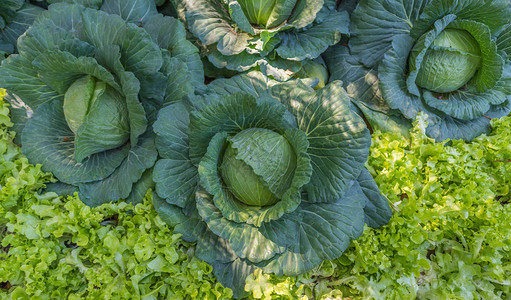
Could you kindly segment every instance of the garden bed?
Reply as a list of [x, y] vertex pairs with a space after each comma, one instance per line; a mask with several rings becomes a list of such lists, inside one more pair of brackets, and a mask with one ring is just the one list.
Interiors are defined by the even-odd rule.
[[[424, 119], [416, 121], [409, 140], [392, 133], [373, 132], [370, 156], [367, 166], [383, 193], [392, 204], [393, 214], [389, 224], [375, 230], [366, 226], [364, 232], [339, 259], [325, 262], [317, 269], [297, 277], [274, 276], [257, 272], [247, 279], [245, 290], [255, 299], [334, 299], [339, 298], [364, 299], [371, 297], [378, 299], [453, 299], [504, 299], [511, 296], [511, 212], [509, 189], [511, 185], [511, 116], [493, 121], [493, 131], [489, 136], [483, 135], [471, 142], [455, 141], [436, 143], [424, 135]], [[2, 298], [21, 299], [109, 299], [124, 298], [159, 299], [163, 297], [197, 299], [230, 298], [233, 292], [217, 283], [210, 266], [194, 257], [194, 244], [186, 242], [158, 217], [151, 203], [152, 194], [148, 193], [141, 203], [135, 205], [123, 202], [106, 204], [92, 208], [86, 206], [76, 197], [60, 197], [53, 193], [37, 193], [48, 183], [54, 180], [51, 174], [42, 172], [40, 165], [32, 166], [13, 142], [14, 134], [10, 131], [9, 106], [1, 101], [0, 108], [0, 213], [1, 232], [0, 277]]]

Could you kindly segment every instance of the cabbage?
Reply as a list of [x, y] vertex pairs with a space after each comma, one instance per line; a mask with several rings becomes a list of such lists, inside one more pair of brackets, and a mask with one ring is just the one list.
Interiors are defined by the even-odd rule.
[[507, 115], [511, 110], [511, 37], [511, 2], [498, 0], [483, 1], [479, 0], [454, 1], [448, 0], [408, 1], [391, 0], [382, 2], [377, 0], [361, 0], [351, 15], [351, 34], [348, 46], [338, 45], [328, 50], [323, 56], [329, 69], [332, 80], [342, 80], [350, 95], [373, 127], [384, 130], [407, 131], [412, 120], [421, 112], [427, 113], [428, 120], [427, 134], [439, 142], [448, 139], [463, 139], [469, 141], [490, 130], [490, 120]]
[[297, 78], [313, 78], [319, 80], [314, 89], [319, 89], [325, 87], [326, 83], [328, 82], [329, 76], [327, 68], [324, 65], [324, 63], [313, 61], [306, 61], [303, 65], [299, 72], [296, 73], [294, 77]]
[[[265, 74], [279, 80], [287, 80], [300, 70], [304, 62], [315, 59], [330, 46], [339, 42], [342, 34], [349, 34], [349, 20], [347, 11], [337, 11], [337, 2], [332, 0], [242, 0], [238, 1], [230, 0], [171, 0], [179, 13], [180, 17], [199, 44], [203, 46], [203, 53], [214, 67], [242, 72], [253, 70], [260, 70]], [[218, 71], [212, 74], [221, 77], [222, 71]]]
[[197, 243], [195, 255], [213, 266], [213, 271], [222, 284], [233, 289], [235, 298], [244, 296], [245, 278], [257, 269], [281, 275], [296, 276], [317, 267], [324, 261], [339, 258], [352, 241], [363, 233], [364, 223], [375, 228], [387, 223], [392, 213], [386, 198], [382, 196], [365, 166], [371, 141], [369, 132], [362, 118], [358, 116], [340, 82], [335, 81], [320, 89], [311, 89], [309, 80], [298, 80], [281, 83], [269, 79], [257, 71], [226, 79], [219, 79], [196, 91], [195, 95], [161, 109], [154, 125], [157, 148], [162, 158], [155, 164], [154, 175], [158, 197], [154, 199], [156, 209], [160, 216], [188, 241]]
[[[296, 167], [296, 156], [292, 147], [284, 136], [270, 130], [259, 128], [250, 128], [242, 131], [233, 136], [223, 155], [221, 167], [222, 178], [226, 185], [234, 196], [242, 202], [248, 205], [263, 206], [271, 205], [279, 201], [282, 196], [283, 192], [289, 188], [294, 171]], [[264, 169], [272, 175], [262, 178], [253, 171], [259, 168]], [[269, 186], [273, 186], [271, 191]]]
[[[76, 4], [58, 3], [50, 5], [48, 10], [41, 13], [32, 26], [19, 39], [17, 46], [20, 54], [10, 55], [0, 66], [0, 85], [8, 91], [7, 100], [11, 103], [14, 127], [23, 152], [33, 164], [41, 163], [44, 171], [52, 172], [60, 182], [53, 185], [52, 189], [64, 194], [78, 191], [81, 198], [88, 206], [121, 199], [138, 200], [152, 185], [152, 168], [158, 156], [151, 126], [155, 119], [157, 110], [193, 92], [196, 86], [202, 85], [204, 75], [198, 51], [186, 38], [184, 27], [175, 19], [158, 14], [154, 3], [150, 1], [132, 1], [104, 0], [101, 11]], [[160, 35], [161, 31], [171, 32], [173, 39]], [[144, 22], [143, 28], [130, 22]], [[83, 1], [93, 5], [99, 1]]]

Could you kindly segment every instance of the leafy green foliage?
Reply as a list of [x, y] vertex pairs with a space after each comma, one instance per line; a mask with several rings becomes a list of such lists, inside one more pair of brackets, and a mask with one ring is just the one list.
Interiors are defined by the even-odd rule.
[[[159, 218], [152, 205], [152, 194], [147, 194], [142, 203], [135, 206], [124, 202], [106, 204], [93, 208], [87, 206], [76, 196], [59, 198], [55, 193], [37, 194], [38, 190], [54, 179], [50, 174], [41, 171], [41, 165], [33, 166], [22, 154], [19, 147], [11, 141], [15, 135], [6, 128], [11, 126], [8, 105], [0, 100], [0, 199], [0, 282], [3, 282], [0, 297], [23, 299], [30, 297], [38, 297], [42, 299], [83, 299], [144, 297], [148, 299], [197, 297], [203, 299], [229, 298], [233, 293], [216, 282], [210, 266], [194, 257], [192, 245], [183, 241]], [[4, 93], [0, 89], [0, 99]]]
[[[382, 191], [394, 205], [394, 215], [388, 224], [377, 230], [366, 227], [362, 236], [351, 244], [340, 259], [323, 262], [319, 268], [297, 277], [277, 276], [256, 271], [247, 277], [245, 289], [253, 299], [340, 299], [348, 296], [354, 299], [373, 298], [429, 299], [462, 297], [471, 298], [502, 299], [510, 294], [511, 230], [510, 192], [511, 174], [509, 133], [511, 129], [511, 117], [493, 121], [493, 132], [488, 136], [483, 135], [470, 143], [454, 140], [451, 145], [438, 144], [426, 137], [424, 117], [416, 124], [409, 140], [394, 133], [375, 132], [368, 165]], [[151, 206], [151, 193], [137, 207], [127, 203], [107, 204], [94, 208], [87, 207], [76, 197], [58, 198], [53, 194], [39, 195], [35, 192], [52, 179], [50, 174], [42, 172], [40, 166], [31, 165], [12, 141], [14, 133], [7, 131], [11, 125], [8, 106], [1, 101], [0, 110], [0, 222], [2, 230], [2, 250], [0, 264], [0, 281], [4, 282], [0, 291], [4, 297], [51, 296], [57, 300], [66, 296], [96, 299], [103, 297], [128, 297], [134, 295], [149, 295], [153, 297], [202, 298], [208, 299], [229, 298], [233, 293], [216, 283], [211, 267], [195, 258], [193, 244], [182, 241], [173, 229], [163, 222]]]
[[[265, 299], [506, 299], [511, 297], [511, 214], [510, 117], [502, 117], [511, 111], [511, 2], [507, 0], [342, 1], [298, 0], [174, 0], [175, 8], [166, 0], [5, 0], [0, 5], [0, 83], [9, 93], [0, 92], [0, 296], [13, 299], [191, 298], [208, 299], [238, 298]], [[348, 33], [348, 11], [352, 19], [350, 38], [319, 55]], [[372, 139], [362, 119], [355, 113], [362, 113], [376, 129]], [[204, 85], [204, 71], [213, 77], [231, 77]], [[473, 142], [454, 140], [442, 145], [434, 142], [459, 137]], [[177, 20], [157, 12], [180, 17], [189, 31]], [[192, 42], [201, 46], [203, 58]]]
[[141, 204], [134, 206], [126, 203], [108, 204], [92, 209], [86, 206], [76, 197], [59, 200], [56, 194], [49, 193], [42, 196], [32, 197], [26, 201], [22, 213], [11, 212], [7, 214], [6, 231], [2, 241], [4, 247], [9, 246], [7, 252], [2, 254], [4, 266], [12, 267], [0, 269], [0, 279], [13, 285], [12, 294], [38, 295], [55, 299], [79, 299], [83, 297], [88, 299], [145, 297], [149, 299], [157, 299], [163, 297], [179, 298], [196, 297], [211, 299], [231, 296], [232, 292], [214, 281], [211, 267], [195, 258], [187, 243], [182, 241], [177, 234], [173, 234], [166, 224], [158, 218], [151, 204], [150, 196]]
[[461, 2], [445, 0], [405, 1], [392, 0], [384, 2], [375, 0], [361, 0], [351, 15], [349, 44], [343, 45], [339, 44], [331, 48], [323, 55], [330, 72], [330, 80], [342, 80], [359, 107], [373, 127], [385, 130], [396, 130], [400, 127], [407, 126], [421, 112], [427, 113], [429, 125], [427, 133], [438, 141], [449, 139], [471, 140], [483, 133], [489, 133], [490, 119], [505, 116], [511, 111], [510, 93], [511, 89], [511, 62], [506, 52], [509, 45], [508, 36], [511, 12], [511, 5], [509, 1], [494, 0], [490, 1], [470, 0]]

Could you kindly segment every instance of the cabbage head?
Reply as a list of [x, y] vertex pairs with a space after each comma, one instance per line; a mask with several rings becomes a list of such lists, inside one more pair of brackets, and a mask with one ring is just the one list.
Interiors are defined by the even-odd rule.
[[351, 97], [359, 100], [358, 105], [372, 124], [380, 129], [401, 130], [420, 112], [427, 113], [429, 126], [426, 131], [429, 136], [439, 141], [447, 139], [459, 139], [470, 140], [490, 130], [490, 119], [507, 115], [511, 110], [511, 11], [511, 2], [507, 0], [469, 0], [463, 1], [445, 0], [405, 1], [391, 0], [387, 1], [361, 0], [351, 15], [351, 34], [348, 47], [338, 45], [328, 50], [324, 57], [330, 70], [333, 80], [342, 80]]
[[233, 289], [235, 297], [243, 296], [246, 277], [257, 268], [280, 275], [295, 276], [314, 269], [324, 260], [331, 260], [340, 257], [352, 240], [361, 236], [365, 223], [375, 228], [387, 223], [391, 215], [388, 201], [384, 198], [364, 165], [368, 157], [371, 138], [364, 122], [355, 112], [350, 100], [337, 80], [318, 90], [313, 90], [305, 79], [281, 83], [270, 80], [259, 72], [251, 72], [228, 79], [218, 79], [192, 97], [161, 109], [154, 125], [157, 147], [161, 157], [153, 168], [157, 195], [154, 199], [155, 207], [160, 216], [188, 241], [197, 243], [195, 255], [213, 266], [214, 273], [222, 284]]
[[287, 80], [300, 70], [303, 61], [316, 58], [330, 46], [339, 42], [342, 34], [347, 34], [349, 21], [347, 12], [336, 11], [337, 3], [333, 0], [186, 0], [173, 0], [172, 2], [177, 9], [179, 16], [193, 35], [203, 47], [208, 59], [216, 68], [233, 70], [241, 72], [256, 68], [280, 80]]
[[[152, 183], [152, 168], [158, 156], [151, 126], [160, 107], [179, 100], [188, 93], [193, 93], [194, 85], [202, 83], [201, 64], [197, 49], [185, 39], [186, 34], [183, 25], [175, 19], [159, 15], [153, 2], [149, 1], [117, 1], [103, 1], [102, 11], [75, 4], [60, 3], [50, 5], [48, 10], [41, 13], [25, 34], [20, 37], [17, 45], [19, 54], [10, 55], [0, 66], [0, 86], [7, 89], [17, 140], [22, 146], [22, 150], [32, 164], [42, 164], [43, 171], [51, 171], [60, 182], [50, 187], [61, 193], [79, 191], [81, 200], [90, 206], [120, 199], [141, 199]], [[129, 15], [133, 20], [144, 21], [144, 29], [120, 17]]]
[[329, 74], [326, 66], [323, 60], [319, 56], [319, 58], [315, 60], [311, 60], [304, 62], [301, 69], [295, 74], [294, 78], [312, 78], [317, 80], [317, 83], [314, 87], [315, 89], [324, 88], [329, 79]]

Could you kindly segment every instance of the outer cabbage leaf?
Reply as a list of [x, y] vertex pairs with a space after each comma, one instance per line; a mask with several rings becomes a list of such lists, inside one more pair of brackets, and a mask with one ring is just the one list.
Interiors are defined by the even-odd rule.
[[[84, 6], [87, 7], [98, 9], [101, 5], [103, 1], [104, 0], [46, 0], [44, 1], [50, 4], [59, 3], [79, 4]], [[41, 0], [37, 0], [35, 1], [39, 1]]]
[[464, 1], [446, 0], [433, 0], [430, 5], [424, 8], [420, 13], [420, 18], [417, 22], [413, 24], [413, 28], [411, 33], [412, 37], [416, 38], [427, 30], [439, 19], [450, 14], [456, 15], [459, 21], [465, 19], [474, 21], [485, 24], [490, 30], [494, 34], [504, 26], [509, 24], [510, 3], [506, 0], [494, 0], [490, 1], [468, 0]]
[[171, 204], [181, 207], [185, 207], [186, 203], [192, 201], [198, 181], [198, 174], [196, 166], [191, 161], [189, 157], [189, 140], [188, 136], [189, 116], [190, 112], [183, 103], [177, 103], [161, 109], [159, 115], [164, 117], [159, 118], [159, 121], [154, 124], [154, 131], [157, 136], [156, 143], [159, 154], [163, 159], [158, 160], [154, 172], [154, 180], [156, 184], [156, 190], [157, 194]]
[[[110, 14], [115, 14], [121, 16], [125, 21], [139, 25], [145, 24], [152, 16], [157, 15], [156, 7], [151, 0], [117, 0], [113, 1], [112, 0], [108, 1], [104, 1], [103, 5], [101, 6], [101, 10], [106, 12]], [[100, 3], [103, 1], [99, 1]]]
[[374, 130], [398, 132], [407, 137], [411, 128], [411, 122], [402, 116], [398, 111], [390, 109], [382, 97], [380, 88], [377, 68], [368, 68], [361, 64], [354, 56], [350, 55], [348, 46], [337, 44], [326, 51], [323, 55], [326, 64], [329, 68], [330, 74], [329, 81], [340, 80], [352, 101], [360, 110], [360, 114], [366, 118]]
[[392, 211], [389, 205], [389, 203], [386, 197], [382, 195], [375, 182], [371, 175], [367, 169], [363, 169], [360, 175], [357, 179], [357, 181], [354, 185], [358, 184], [360, 188], [366, 197], [364, 210], [365, 216], [365, 223], [369, 226], [373, 228], [377, 228], [388, 223], [392, 215]]
[[[183, 62], [187, 66], [188, 72], [179, 72], [182, 74], [191, 74], [191, 80], [194, 85], [198, 86], [202, 84], [204, 80], [204, 71], [197, 48], [192, 43], [186, 39], [186, 33], [183, 24], [176, 19], [175, 19], [157, 14], [148, 19], [144, 24], [144, 27], [151, 36], [154, 42], [160, 46], [160, 48], [168, 50], [173, 58], [174, 57]], [[175, 76], [169, 76], [169, 79], [173, 78]], [[169, 72], [173, 70], [170, 67]]]
[[[154, 143], [154, 138], [152, 133], [149, 131], [140, 137], [140, 142], [131, 149], [123, 161], [108, 178], [97, 182], [81, 183], [79, 185], [81, 196], [86, 204], [94, 206], [99, 205], [105, 201], [102, 199], [125, 199], [129, 197], [132, 191], [133, 185], [138, 183], [141, 184], [146, 181], [142, 176], [144, 172], [152, 167], [157, 157], [157, 152]], [[147, 189], [141, 193], [145, 194]]]
[[497, 40], [497, 48], [502, 51], [506, 52], [508, 59], [511, 59], [511, 24], [508, 24], [499, 34]]
[[351, 239], [359, 237], [363, 232], [365, 198], [359, 186], [354, 184], [341, 198], [334, 202], [328, 203], [312, 203], [303, 201], [299, 209], [266, 226], [266, 234], [275, 239], [285, 241], [289, 250], [270, 261], [264, 264], [263, 270], [274, 272], [279, 275], [296, 276], [308, 271], [318, 265], [324, 260], [329, 260], [339, 257], [349, 245]]
[[27, 3], [23, 0], [7, 0], [0, 3], [0, 63], [5, 57], [5, 56], [16, 52], [16, 44], [17, 40], [27, 29], [33, 22], [39, 13], [45, 10], [40, 7]]
[[151, 168], [144, 171], [141, 178], [133, 186], [131, 192], [125, 200], [126, 202], [131, 203], [135, 205], [141, 203], [146, 195], [147, 191], [150, 189], [154, 190], [155, 185], [153, 179], [153, 169]]
[[[276, 48], [276, 52], [283, 58], [291, 60], [296, 60], [300, 61], [306, 59], [313, 59], [317, 57], [322, 53], [330, 46], [335, 44], [341, 40], [341, 34], [349, 32], [347, 20], [349, 18], [347, 12], [342, 12], [332, 11], [324, 21], [320, 24], [314, 25], [304, 32], [284, 32], [280, 34], [281, 44]], [[335, 27], [335, 31], [331, 29]]]
[[365, 66], [372, 67], [376, 66], [383, 57], [384, 53], [389, 50], [394, 39], [404, 35], [408, 35], [413, 24], [419, 17], [425, 6], [433, 0], [404, 1], [400, 0], [383, 1], [373, 0], [361, 0], [351, 17], [350, 32], [350, 50], [357, 54], [360, 60]]

